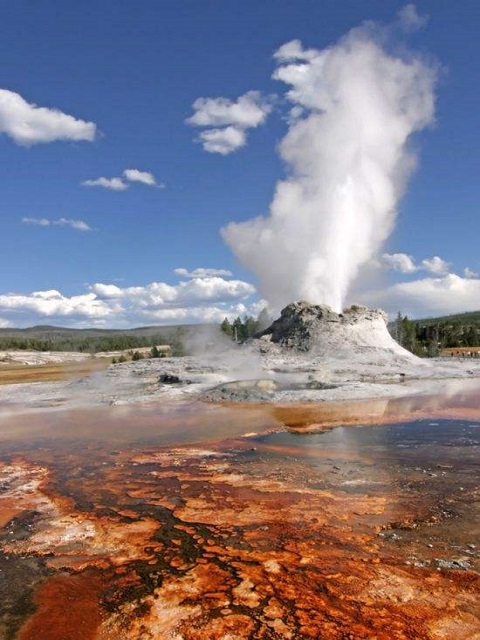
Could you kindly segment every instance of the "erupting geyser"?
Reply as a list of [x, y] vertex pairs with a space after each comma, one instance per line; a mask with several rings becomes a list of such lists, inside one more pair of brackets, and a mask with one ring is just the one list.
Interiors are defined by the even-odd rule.
[[304, 49], [299, 41], [294, 40], [282, 46], [274, 56], [279, 65], [273, 77], [291, 86], [286, 96], [292, 104], [288, 131], [280, 145], [280, 153], [288, 168], [288, 177], [277, 184], [269, 215], [238, 224], [232, 223], [223, 229], [223, 236], [243, 265], [254, 271], [258, 278], [259, 291], [276, 311], [295, 298], [328, 304], [336, 311], [342, 310], [349, 289], [361, 266], [374, 256], [393, 229], [397, 205], [416, 159], [408, 145], [411, 135], [427, 126], [434, 118], [435, 68], [414, 54], [393, 55], [386, 50], [385, 35], [369, 24], [350, 32], [335, 45], [324, 50]]

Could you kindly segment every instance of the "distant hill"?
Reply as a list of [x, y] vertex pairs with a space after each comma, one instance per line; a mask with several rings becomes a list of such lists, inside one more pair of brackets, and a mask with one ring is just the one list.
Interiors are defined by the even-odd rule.
[[453, 324], [476, 325], [480, 325], [480, 311], [475, 311], [471, 312], [442, 316], [425, 318], [413, 320], [414, 324], [419, 324], [424, 326], [428, 326], [438, 324]]
[[179, 325], [157, 326], [148, 326], [129, 329], [107, 329], [91, 328], [79, 329], [46, 325], [36, 325], [36, 326], [25, 328], [0, 328], [0, 337], [5, 336], [26, 336], [38, 338], [45, 338], [61, 336], [81, 337], [99, 337], [111, 335], [124, 335], [149, 336], [161, 334], [164, 335], [171, 335], [180, 331], [195, 332], [204, 325]]
[[99, 329], [95, 328], [77, 329], [44, 325], [38, 325], [33, 327], [23, 328], [0, 328], [0, 350], [18, 349], [44, 351], [72, 351], [91, 352], [124, 350], [163, 344], [171, 345], [173, 354], [180, 355], [184, 353], [186, 340], [199, 334], [206, 325], [187, 325], [149, 326], [130, 329]]

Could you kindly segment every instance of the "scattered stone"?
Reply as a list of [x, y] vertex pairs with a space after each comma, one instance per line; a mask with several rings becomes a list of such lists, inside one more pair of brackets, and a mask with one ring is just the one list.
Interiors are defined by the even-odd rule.
[[393, 531], [382, 531], [379, 535], [384, 538], [393, 541], [398, 541], [402, 539], [400, 535], [399, 535]]
[[182, 382], [180, 378], [178, 376], [171, 374], [165, 373], [160, 375], [158, 381], [163, 384], [178, 384]]
[[204, 393], [200, 399], [217, 402], [267, 402], [272, 400], [272, 395], [276, 388], [276, 383], [272, 380], [243, 380], [235, 381], [216, 386]]
[[469, 570], [472, 568], [471, 564], [468, 560], [454, 559], [450, 560], [444, 559], [435, 559], [435, 562], [439, 570], [443, 569], [450, 570]]

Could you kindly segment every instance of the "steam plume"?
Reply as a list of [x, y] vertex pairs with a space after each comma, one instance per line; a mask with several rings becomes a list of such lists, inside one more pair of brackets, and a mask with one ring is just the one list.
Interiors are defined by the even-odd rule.
[[222, 230], [223, 237], [244, 266], [256, 273], [261, 293], [276, 310], [292, 300], [303, 299], [316, 303], [323, 302], [340, 312], [350, 286], [360, 267], [376, 253], [393, 229], [397, 204], [415, 162], [414, 154], [408, 147], [410, 136], [433, 121], [436, 69], [412, 54], [397, 56], [388, 53], [377, 38], [372, 25], [352, 30], [335, 45], [324, 50], [304, 49], [299, 41], [286, 42], [274, 55], [279, 65], [273, 77], [290, 86], [287, 96], [292, 105], [288, 132], [280, 144], [279, 151], [289, 170], [289, 177], [277, 183], [269, 214], [243, 223], [231, 223]]

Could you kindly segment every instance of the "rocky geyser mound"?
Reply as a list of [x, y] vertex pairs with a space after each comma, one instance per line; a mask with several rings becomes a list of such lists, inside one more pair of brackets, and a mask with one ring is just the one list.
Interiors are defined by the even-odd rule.
[[301, 301], [290, 304], [283, 309], [279, 318], [261, 334], [260, 339], [264, 344], [271, 343], [292, 351], [308, 353], [312, 355], [323, 355], [336, 356], [371, 350], [386, 350], [409, 359], [418, 359], [398, 344], [389, 333], [387, 327], [387, 316], [383, 311], [355, 305], [338, 314], [326, 305], [316, 305]]

